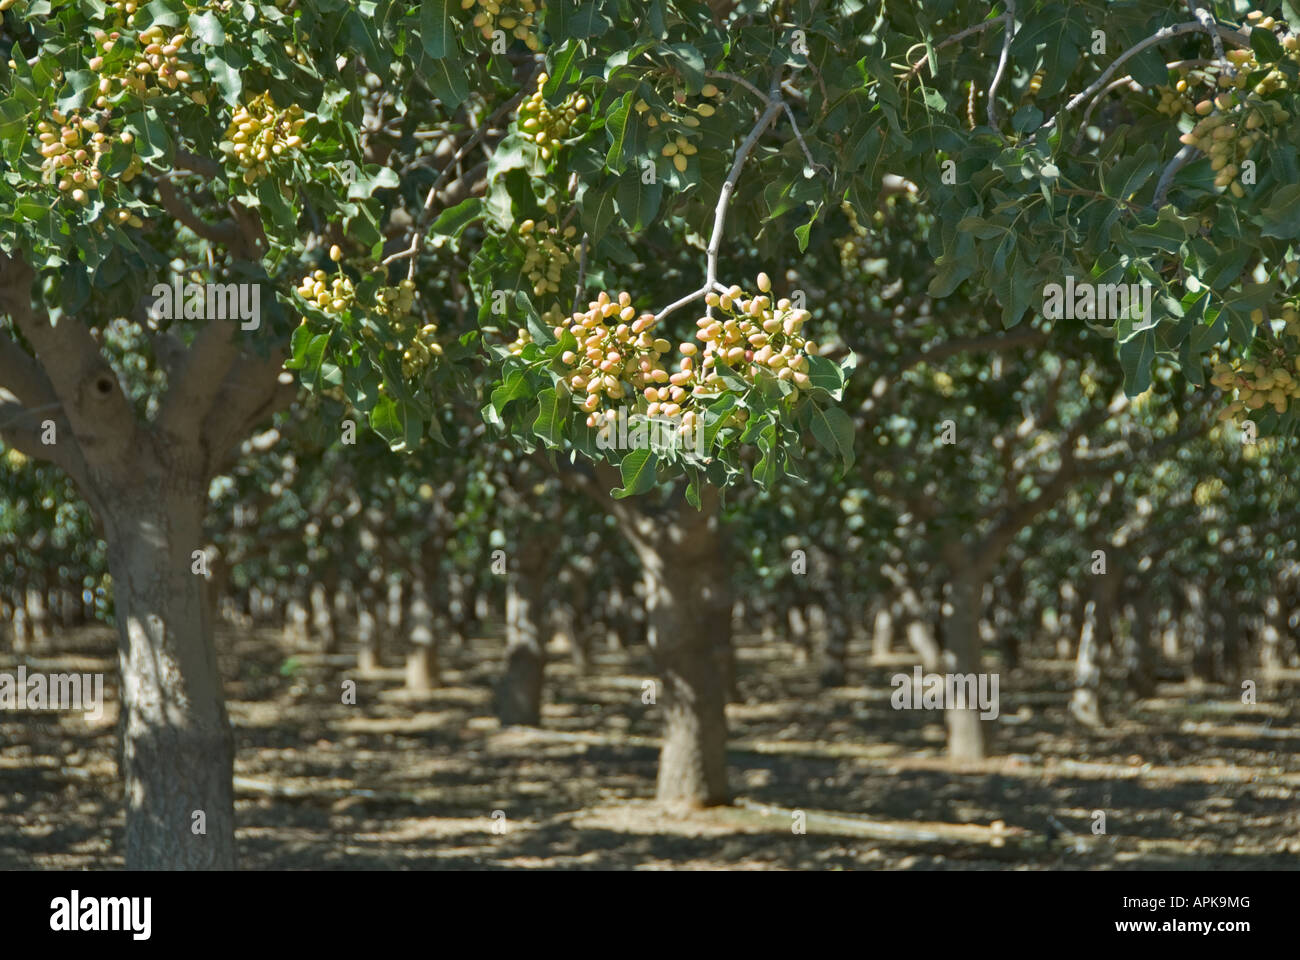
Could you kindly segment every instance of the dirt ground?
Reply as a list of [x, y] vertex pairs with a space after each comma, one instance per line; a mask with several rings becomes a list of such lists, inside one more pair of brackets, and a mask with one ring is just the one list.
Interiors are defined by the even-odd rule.
[[[562, 657], [548, 667], [544, 730], [502, 729], [492, 715], [491, 687], [503, 649], [498, 639], [443, 651], [443, 687], [422, 698], [404, 693], [400, 665], [367, 677], [356, 674], [354, 657], [292, 649], [277, 631], [225, 632], [217, 640], [236, 737], [236, 798], [241, 867], [248, 869], [1209, 869], [1295, 869], [1300, 866], [1300, 714], [1294, 705], [1297, 676], [1250, 707], [1227, 690], [1162, 684], [1158, 699], [1106, 702], [1106, 727], [1087, 731], [1069, 721], [1069, 663], [1036, 659], [1002, 679], [1002, 710], [993, 760], [957, 769], [944, 760], [942, 715], [891, 709], [889, 676], [912, 669], [908, 655], [870, 664], [867, 650], [851, 649], [851, 686], [821, 693], [813, 665], [799, 663], [793, 646], [740, 640], [740, 704], [729, 706], [732, 807], [683, 815], [664, 814], [653, 805], [658, 708], [641, 704], [641, 681], [654, 677], [644, 650], [600, 652], [586, 677]], [[0, 671], [103, 671], [107, 709], [96, 727], [70, 713], [0, 711], [0, 868], [121, 869], [122, 797], [116, 765], [117, 680], [112, 632], [90, 628], [60, 635], [38, 657], [0, 653]], [[341, 703], [344, 679], [357, 680], [357, 704]], [[1093, 835], [1094, 811], [1105, 813], [1105, 835]], [[794, 833], [795, 811], [802, 813], [807, 833]]]

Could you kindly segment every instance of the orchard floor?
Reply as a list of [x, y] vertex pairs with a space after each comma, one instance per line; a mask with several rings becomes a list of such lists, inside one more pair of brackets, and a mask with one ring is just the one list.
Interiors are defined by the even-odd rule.
[[[959, 769], [945, 761], [940, 713], [891, 710], [889, 676], [912, 669], [907, 654], [871, 664], [865, 650], [851, 649], [851, 686], [820, 692], [813, 665], [798, 663], [791, 645], [739, 642], [741, 704], [730, 706], [729, 773], [736, 806], [681, 815], [663, 813], [653, 804], [658, 708], [641, 704], [642, 681], [654, 677], [643, 650], [601, 652], [585, 677], [563, 657], [548, 668], [544, 729], [501, 729], [492, 715], [492, 688], [503, 646], [491, 639], [443, 652], [443, 686], [422, 698], [404, 692], [400, 666], [360, 677], [353, 657], [292, 649], [278, 632], [223, 630], [219, 635], [220, 660], [236, 734], [236, 797], [241, 867], [248, 869], [1152, 869], [1296, 869], [1300, 864], [1300, 711], [1294, 705], [1298, 673], [1248, 707], [1228, 690], [1163, 684], [1156, 700], [1105, 703], [1106, 727], [1084, 730], [1068, 718], [1070, 663], [1037, 659], [1004, 677], [995, 758]], [[0, 670], [105, 672], [107, 709], [97, 726], [68, 713], [0, 712], [0, 868], [120, 869], [123, 797], [116, 766], [117, 681], [112, 633], [92, 627], [61, 635], [29, 657], [0, 650]], [[356, 705], [341, 703], [343, 680], [357, 680]], [[806, 817], [806, 834], [792, 832], [794, 810]], [[1105, 815], [1105, 834], [1093, 835], [1096, 811]]]

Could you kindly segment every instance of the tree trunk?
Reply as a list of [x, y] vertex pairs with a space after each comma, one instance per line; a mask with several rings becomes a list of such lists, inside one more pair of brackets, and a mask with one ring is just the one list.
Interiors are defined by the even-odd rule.
[[333, 622], [335, 630], [335, 644], [337, 648], [338, 635], [347, 633], [355, 606], [355, 594], [352, 582], [348, 579], [341, 579], [332, 599], [333, 617]]
[[331, 607], [328, 597], [329, 592], [323, 583], [317, 582], [312, 585], [309, 596], [312, 631], [315, 635], [320, 650], [325, 653], [333, 653], [337, 648], [335, 626]]
[[26, 603], [27, 619], [33, 645], [41, 648], [49, 643], [49, 620], [45, 602], [45, 592], [41, 587], [34, 585], [29, 585], [26, 592]]
[[381, 649], [382, 642], [378, 629], [378, 620], [373, 609], [376, 598], [374, 589], [365, 585], [358, 598], [357, 605], [358, 672], [364, 673], [372, 673], [380, 668], [382, 661]]
[[1077, 610], [1078, 594], [1070, 582], [1063, 582], [1058, 590], [1059, 608], [1057, 621], [1059, 632], [1057, 639], [1057, 656], [1062, 659], [1070, 658], [1073, 648], [1073, 642], [1078, 625]]
[[1260, 632], [1260, 662], [1263, 681], [1261, 685], [1270, 696], [1275, 695], [1278, 677], [1283, 665], [1281, 651], [1281, 637], [1285, 627], [1282, 604], [1277, 594], [1266, 597], [1263, 621]]
[[665, 557], [666, 564], [646, 571], [648, 639], [662, 679], [661, 702], [665, 718], [664, 740], [659, 763], [657, 795], [659, 802], [674, 806], [708, 806], [727, 803], [725, 684], [715, 651], [714, 634], [716, 625], [700, 614], [707, 606], [702, 602], [700, 586], [707, 574], [707, 565], [681, 557]]
[[432, 611], [427, 583], [422, 573], [418, 571], [411, 584], [408, 617], [410, 633], [406, 664], [406, 688], [411, 692], [424, 693], [439, 685], [437, 652]]
[[791, 604], [787, 609], [787, 623], [790, 641], [795, 646], [793, 659], [796, 664], [802, 665], [807, 663], [809, 659], [809, 648], [808, 625], [804, 610], [796, 604]]
[[[976, 573], [957, 573], [950, 585], [950, 602], [952, 610], [944, 625], [945, 648], [942, 655], [946, 670], [953, 674], [980, 674], [980, 642], [978, 627], [983, 584]], [[957, 762], [983, 761], [986, 754], [986, 739], [978, 707], [970, 703], [960, 709], [950, 703], [945, 711], [948, 734], [948, 751], [950, 759]]]
[[584, 621], [587, 613], [588, 592], [585, 578], [575, 574], [571, 579], [569, 596], [558, 605], [556, 614], [560, 627], [568, 636], [571, 647], [571, 653], [575, 666], [580, 674], [585, 674], [591, 670], [592, 656], [591, 632]]
[[847, 674], [845, 659], [845, 636], [835, 619], [820, 602], [808, 606], [809, 629], [818, 658], [818, 680], [823, 688], [839, 687], [845, 685]]
[[149, 489], [113, 490], [105, 499], [109, 567], [112, 574], [122, 682], [123, 767], [126, 799], [126, 865], [128, 869], [234, 869], [235, 863], [233, 784], [233, 740], [216, 663], [206, 581], [192, 571], [191, 551], [201, 546], [204, 491], [178, 491]]
[[1100, 683], [1099, 648], [1097, 636], [1098, 603], [1090, 598], [1085, 605], [1082, 615], [1082, 622], [1076, 660], [1074, 693], [1070, 706], [1071, 713], [1080, 722], [1089, 726], [1099, 726], [1101, 718], [1098, 692]]
[[458, 571], [451, 571], [446, 578], [448, 629], [446, 635], [446, 641], [449, 646], [459, 649], [464, 645], [467, 622], [466, 586], [464, 577]]
[[30, 649], [30, 634], [27, 616], [21, 601], [15, 606], [12, 616], [12, 648], [14, 653], [27, 653]]
[[310, 642], [309, 612], [305, 598], [305, 592], [301, 584], [296, 583], [289, 587], [290, 593], [286, 603], [284, 631], [288, 643], [295, 649], [305, 648]]
[[889, 657], [891, 651], [893, 632], [893, 615], [888, 603], [884, 603], [876, 610], [872, 630], [872, 659], [877, 662], [882, 662]]
[[544, 575], [546, 555], [539, 542], [531, 541], [522, 546], [518, 560], [506, 584], [506, 641], [505, 668], [497, 688], [497, 714], [502, 725], [540, 726], [545, 658], [545, 650], [542, 632], [542, 598], [545, 586]]
[[1130, 690], [1140, 698], [1154, 697], [1156, 690], [1156, 673], [1154, 659], [1156, 639], [1156, 625], [1152, 599], [1146, 594], [1140, 594], [1134, 598], [1129, 617], [1129, 634], [1125, 643], [1123, 658], [1126, 684]]

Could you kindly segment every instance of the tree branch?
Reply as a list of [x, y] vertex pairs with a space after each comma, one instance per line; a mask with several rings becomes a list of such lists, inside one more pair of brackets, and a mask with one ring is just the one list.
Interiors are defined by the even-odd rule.
[[1163, 27], [1150, 36], [1128, 48], [1116, 58], [1093, 84], [1069, 100], [1053, 118], [1038, 128], [1026, 142], [1032, 142], [1041, 134], [1047, 134], [1058, 125], [1064, 115], [1092, 97], [1105, 87], [1123, 63], [1152, 46], [1189, 33], [1205, 31], [1217, 38], [1221, 36], [1241, 46], [1249, 46], [1249, 40], [1232, 30], [1219, 26], [1209, 31], [1199, 19], [1188, 22]]
[[995, 74], [990, 84], [987, 96], [987, 117], [989, 125], [994, 130], [998, 130], [998, 124], [996, 102], [996, 93], [1004, 76], [1008, 59], [1010, 46], [1015, 32], [1015, 0], [1005, 0], [1006, 6], [1006, 24], [1001, 52]]
[[761, 135], [781, 108], [782, 102], [779, 96], [779, 70], [773, 77], [769, 99], [765, 110], [738, 150], [727, 178], [723, 183], [715, 210], [714, 225], [707, 251], [707, 267], [705, 289], [710, 291], [717, 280], [717, 262], [729, 204], [745, 161]]
[[0, 254], [0, 308], [9, 313], [16, 327], [31, 345], [54, 395], [48, 402], [59, 402], [84, 457], [98, 467], [118, 466], [135, 444], [138, 427], [132, 408], [115, 372], [105, 359], [88, 329], [74, 318], [65, 316], [55, 325], [43, 310], [38, 314], [32, 305], [31, 286], [36, 273], [25, 262]]
[[167, 180], [158, 180], [157, 190], [162, 207], [176, 220], [201, 238], [215, 244], [229, 246], [237, 244], [240, 238], [239, 226], [233, 219], [214, 224], [207, 222], [187, 203], [177, 193], [173, 184]]
[[286, 347], [278, 346], [266, 357], [260, 357], [247, 350], [243, 351], [229, 369], [202, 422], [200, 437], [205, 451], [209, 475], [221, 469], [238, 451], [240, 443], [255, 426], [278, 411], [289, 408], [298, 393], [297, 381], [292, 374], [281, 369], [288, 353]]

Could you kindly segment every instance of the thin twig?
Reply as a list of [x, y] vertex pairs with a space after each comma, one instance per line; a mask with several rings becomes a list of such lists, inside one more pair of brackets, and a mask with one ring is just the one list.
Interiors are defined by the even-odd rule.
[[706, 294], [710, 288], [706, 286], [698, 289], [667, 306], [656, 315], [655, 320], [659, 321], [678, 309], [698, 299]]
[[748, 90], [755, 96], [766, 106], [768, 102], [769, 98], [750, 82], [742, 77], [731, 73], [720, 71], [705, 71], [705, 76], [712, 79], [723, 79], [741, 86]]
[[[996, 17], [964, 29], [946, 38], [942, 41], [932, 46], [935, 51], [959, 42], [967, 37], [985, 30], [1008, 19], [1008, 14], [1004, 13]], [[928, 60], [928, 56], [923, 56], [912, 65], [905, 78], [910, 80]]]
[[770, 95], [766, 98], [766, 108], [737, 151], [729, 174], [721, 189], [715, 212], [713, 229], [707, 249], [706, 279], [703, 286], [669, 305], [656, 314], [656, 322], [680, 308], [702, 297], [719, 286], [717, 279], [717, 263], [729, 204], [744, 163], [759, 138], [781, 109], [784, 103], [779, 94], [779, 72], [773, 78]]
[[731, 197], [745, 161], [761, 135], [775, 117], [781, 106], [778, 74], [773, 77], [767, 107], [738, 150], [727, 178], [722, 187], [715, 211], [714, 226], [707, 252], [707, 267], [705, 288], [710, 290], [717, 279], [717, 264], [723, 231]]
[[542, 69], [543, 61], [539, 59], [535, 65], [532, 73], [514, 96], [496, 109], [492, 114], [459, 148], [442, 170], [429, 189], [420, 212], [413, 226], [413, 235], [409, 247], [382, 260], [380, 266], [386, 266], [390, 263], [409, 258], [408, 277], [414, 279], [415, 257], [419, 249], [438, 192], [468, 153], [474, 149], [500, 119], [518, 106]]
[[997, 68], [988, 90], [987, 115], [989, 126], [996, 131], [998, 126], [996, 103], [996, 92], [1005, 74], [1011, 42], [1015, 33], [1015, 0], [1005, 0], [1007, 18], [1002, 48]]
[[1223, 43], [1216, 29], [1216, 23], [1211, 13], [1201, 7], [1195, 0], [1188, 0], [1188, 6], [1192, 15], [1209, 35], [1214, 49], [1216, 58], [1220, 63], [1225, 64], [1229, 76], [1235, 78], [1237, 74], [1236, 66], [1226, 59]]
[[584, 233], [579, 246], [578, 273], [574, 298], [573, 313], [577, 314], [585, 291], [585, 284], [587, 264], [588, 244], [588, 235]]
[[[1067, 102], [1053, 118], [1042, 125], [1025, 141], [1026, 145], [1033, 142], [1041, 134], [1047, 134], [1058, 125], [1064, 115], [1095, 95], [1106, 86], [1122, 64], [1151, 46], [1190, 33], [1207, 30], [1198, 19], [1190, 22], [1167, 26], [1129, 48], [1119, 55], [1094, 83]], [[1216, 37], [1222, 35], [1239, 44], [1249, 45], [1249, 41], [1230, 29], [1217, 27], [1209, 32]]]
[[1134, 83], [1132, 75], [1127, 75], [1117, 80], [1113, 81], [1096, 97], [1091, 101], [1081, 120], [1073, 149], [1078, 150], [1081, 144], [1090, 119], [1093, 112], [1099, 103], [1114, 90], [1124, 85]]
[[1082, 196], [1100, 200], [1106, 200], [1125, 204], [1133, 211], [1139, 211], [1143, 208], [1135, 202], [1122, 198], [1109, 196], [1101, 192], [1078, 188], [1056, 187], [1054, 193], [1069, 196]]
[[1191, 145], [1184, 145], [1175, 155], [1165, 167], [1158, 181], [1151, 205], [1152, 209], [1158, 210], [1165, 200], [1173, 178], [1178, 171], [1191, 160], [1195, 150]]
[[831, 175], [830, 169], [815, 161], [801, 133], [790, 105], [782, 99], [781, 104], [789, 120], [796, 138], [807, 160], [810, 167], [816, 171], [821, 171], [826, 177]]

